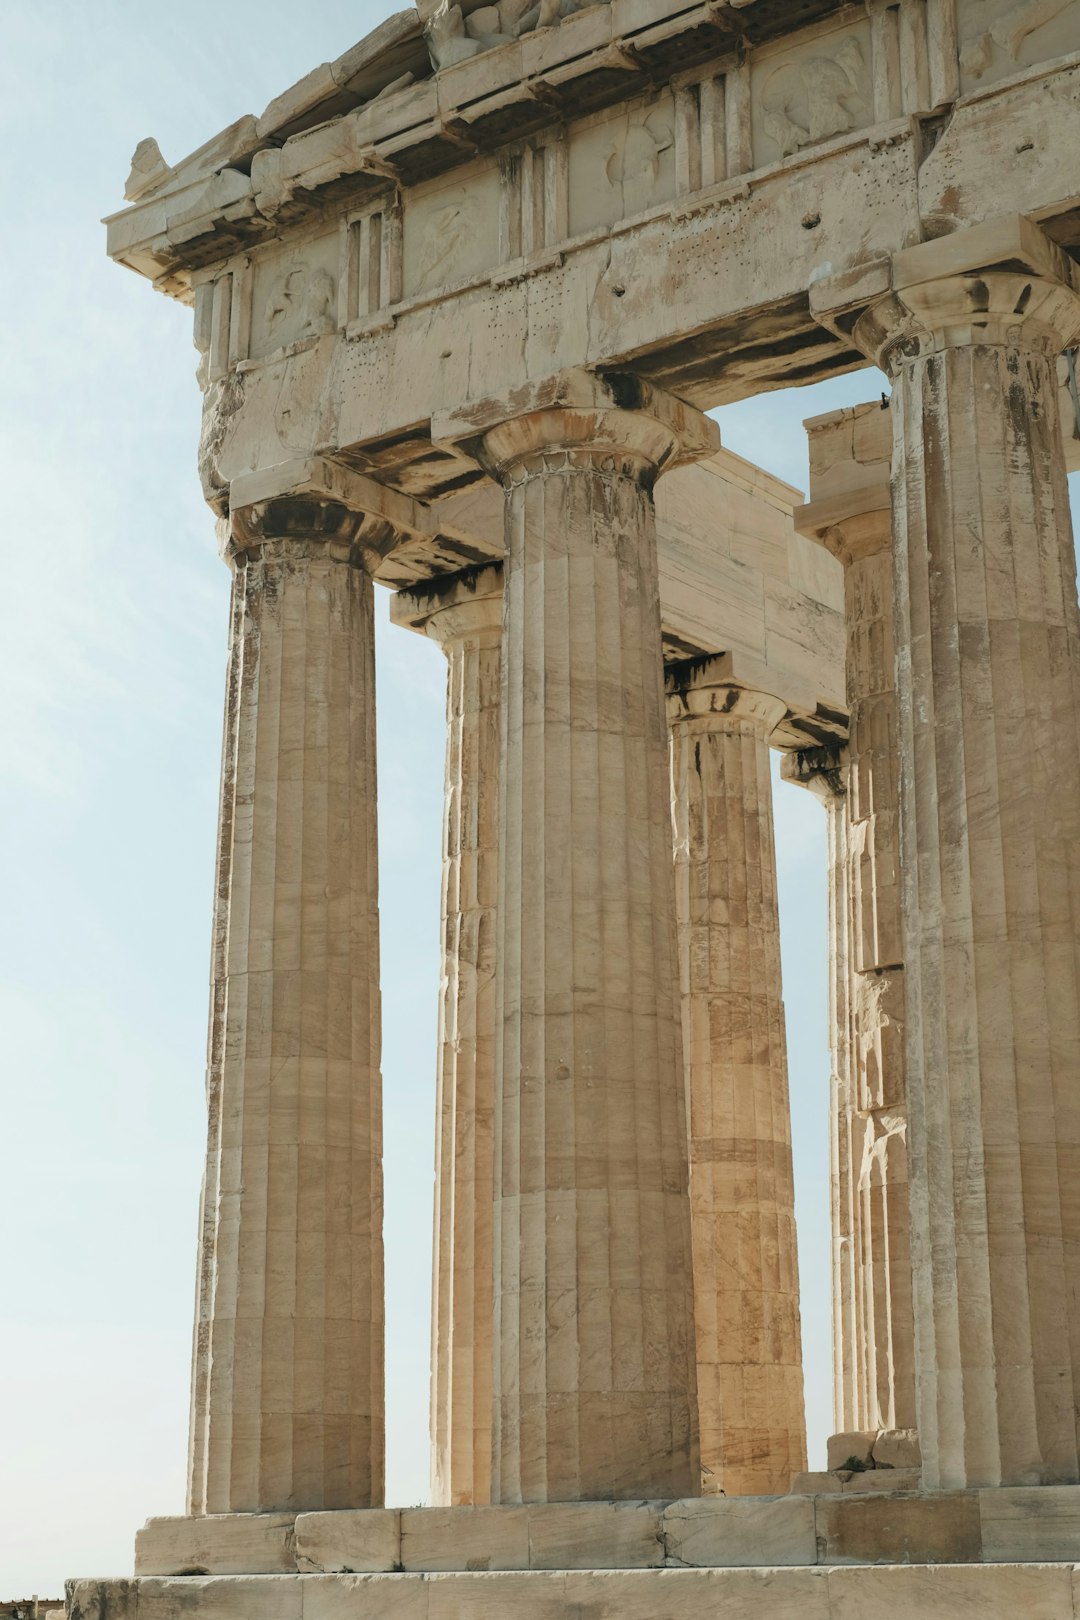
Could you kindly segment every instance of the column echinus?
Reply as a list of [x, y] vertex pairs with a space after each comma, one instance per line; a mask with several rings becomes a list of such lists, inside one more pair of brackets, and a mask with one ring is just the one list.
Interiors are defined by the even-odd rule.
[[506, 1503], [684, 1496], [699, 1489], [685, 1106], [676, 996], [675, 920], [653, 485], [676, 462], [716, 451], [720, 435], [696, 410], [627, 376], [604, 380], [572, 371], [523, 390], [501, 411], [486, 404], [461, 419], [483, 429], [482, 455], [505, 490], [504, 666], [497, 965], [493, 1501]]
[[222, 531], [222, 550], [234, 573], [222, 782], [208, 1080], [208, 1147], [203, 1194], [191, 1413], [189, 1511], [195, 1514], [366, 1506], [381, 1503], [383, 1484], [383, 1307], [382, 1182], [372, 566], [396, 535], [386, 518], [350, 504], [366, 481], [317, 461], [235, 481]]
[[850, 1072], [833, 1124], [837, 1156], [844, 1160], [833, 1203], [834, 1246], [844, 1273], [838, 1298], [842, 1320], [833, 1349], [841, 1393], [835, 1418], [840, 1431], [911, 1431], [916, 1423], [907, 1162], [907, 1119], [904, 1065], [904, 971], [900, 896], [899, 799], [892, 563], [892, 516], [889, 474], [892, 438], [891, 412], [877, 401], [808, 421], [811, 504], [796, 511], [796, 527], [839, 558], [845, 573], [846, 688], [850, 719], [840, 806], [844, 818], [845, 926], [833, 929], [832, 950], [845, 958]]
[[[1080, 1380], [1080, 1096], [1075, 1082], [1080, 1064], [1080, 752], [1076, 716], [1080, 622], [1055, 370], [1056, 355], [1080, 335], [1076, 266], [1029, 221], [1015, 216], [906, 250], [887, 266], [889, 293], [869, 299], [850, 336], [892, 378], [894, 532], [910, 1181], [918, 1426], [928, 1488], [1077, 1481]], [[814, 290], [819, 312], [831, 299], [825, 283]], [[853, 280], [836, 294], [850, 306]]]
[[807, 1465], [790, 1119], [770, 765], [770, 735], [787, 711], [782, 699], [740, 685], [726, 656], [671, 668], [668, 675], [679, 953], [689, 1114], [690, 1178], [702, 1480], [705, 1494], [782, 1495]]
[[496, 1019], [495, 953], [502, 620], [502, 568], [494, 564], [396, 593], [391, 603], [392, 621], [427, 634], [443, 648], [448, 664], [442, 903], [442, 969], [438, 1043], [431, 1395], [432, 1489], [435, 1506], [483, 1504], [491, 1500], [494, 1118]]

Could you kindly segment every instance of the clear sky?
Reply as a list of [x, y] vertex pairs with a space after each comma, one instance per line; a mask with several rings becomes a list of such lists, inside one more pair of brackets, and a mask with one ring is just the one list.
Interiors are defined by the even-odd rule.
[[[148, 1515], [182, 1512], [197, 1204], [204, 1130], [203, 1079], [212, 872], [228, 587], [194, 469], [200, 407], [189, 311], [106, 259], [100, 216], [118, 209], [135, 142], [152, 133], [172, 161], [360, 38], [391, 9], [379, 0], [190, 0], [181, 8], [130, 0], [40, 0], [31, 8], [7, 2], [0, 17], [0, 124], [5, 152], [0, 279], [6, 322], [0, 395], [0, 449], [5, 497], [0, 643], [5, 742], [1, 752], [0, 1075], [6, 1204], [0, 1252], [0, 1597], [58, 1594], [65, 1576], [130, 1574], [134, 1528]], [[427, 1494], [426, 1426], [444, 666], [437, 647], [390, 625], [379, 593], [378, 654], [387, 1216], [388, 1502], [419, 1503]], [[794, 1125], [810, 1462], [823, 1467], [830, 1412], [824, 812], [807, 794], [778, 784], [776, 807]], [[763, 397], [718, 413], [725, 444], [805, 489], [804, 416], [876, 396], [882, 379], [869, 371], [830, 385]]]

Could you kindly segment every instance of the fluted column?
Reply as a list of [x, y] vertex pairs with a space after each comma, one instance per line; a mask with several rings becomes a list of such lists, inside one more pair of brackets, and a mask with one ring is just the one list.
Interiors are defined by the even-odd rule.
[[502, 569], [496, 566], [476, 569], [431, 587], [399, 592], [392, 604], [392, 618], [424, 632], [441, 645], [448, 659], [446, 772], [441, 923], [443, 948], [438, 1047], [431, 1402], [432, 1490], [436, 1506], [488, 1503], [491, 1483], [493, 1258], [492, 1233], [495, 1040], [495, 953], [502, 608]]
[[[627, 410], [600, 384], [584, 379], [596, 403], [532, 411], [488, 432], [484, 453], [506, 490], [504, 694], [497, 983], [498, 1022], [495, 1199], [495, 1413], [492, 1495], [499, 1502], [682, 1496], [699, 1490], [684, 1092], [677, 1015], [674, 912], [653, 482], [678, 449], [681, 423], [702, 420], [664, 395]], [[642, 402], [642, 392], [620, 385], [619, 398]], [[705, 447], [716, 443], [708, 423], [697, 429]]]
[[787, 710], [779, 699], [734, 685], [725, 658], [673, 669], [668, 677], [680, 971], [689, 1109], [690, 1179], [702, 1480], [705, 1494], [764, 1495], [785, 1493], [806, 1460], [797, 1252], [769, 746], [770, 735]]
[[223, 526], [223, 545], [234, 572], [215, 925], [208, 1107], [208, 1152], [203, 1196], [191, 1426], [189, 1510], [196, 1513], [367, 1506], [381, 1501], [383, 1469], [382, 1177], [373, 640], [371, 558], [390, 541], [386, 525], [309, 491], [240, 508]]
[[877, 402], [810, 421], [811, 504], [796, 514], [798, 527], [840, 559], [845, 575], [846, 685], [850, 724], [845, 760], [844, 836], [848, 866], [848, 955], [852, 1075], [847, 1118], [837, 1129], [851, 1138], [856, 1203], [854, 1276], [859, 1298], [851, 1325], [857, 1339], [843, 1348], [844, 1361], [860, 1368], [852, 1403], [838, 1426], [858, 1430], [909, 1430], [916, 1426], [907, 1155], [907, 1112], [904, 1055], [905, 1009], [900, 874], [899, 796], [892, 565], [892, 516], [888, 474], [891, 446], [891, 414]]
[[[909, 1133], [918, 1420], [926, 1484], [940, 1487], [1077, 1481], [1080, 1383], [1080, 973], [1080, 754], [1076, 724], [1078, 623], [1075, 568], [1055, 380], [1055, 355], [1080, 332], [1080, 302], [1070, 284], [1076, 268], [1040, 237], [1034, 254], [1045, 270], [934, 275], [944, 243], [913, 250], [896, 265], [893, 294], [862, 315], [854, 337], [893, 377], [895, 570]], [[944, 264], [952, 272], [965, 245], [950, 238]], [[1017, 236], [1020, 251], [1038, 235], [1026, 226]]]

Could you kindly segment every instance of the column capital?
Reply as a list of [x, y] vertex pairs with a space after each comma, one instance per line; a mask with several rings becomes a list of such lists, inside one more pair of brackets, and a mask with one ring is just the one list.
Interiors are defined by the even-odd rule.
[[382, 558], [404, 539], [427, 535], [431, 527], [425, 506], [321, 456], [286, 462], [238, 477], [230, 485], [229, 514], [218, 523], [219, 548], [224, 559], [235, 566], [237, 559], [285, 545], [293, 556], [323, 556], [373, 572]]
[[797, 532], [822, 545], [846, 567], [889, 548], [892, 534], [891, 495], [888, 480], [872, 486], [814, 502], [795, 509], [794, 524]]
[[553, 454], [598, 464], [603, 471], [623, 471], [650, 485], [660, 473], [680, 464], [713, 455], [721, 446], [717, 425], [695, 408], [632, 374], [614, 373], [600, 376], [576, 367], [528, 384], [502, 398], [469, 403], [432, 420], [432, 439], [466, 446], [504, 485], [528, 475], [530, 459], [548, 465]]
[[[669, 667], [666, 674], [667, 712], [669, 726], [702, 723], [695, 729], [714, 730], [752, 729], [768, 738], [788, 713], [787, 705], [782, 699], [764, 689], [753, 677], [753, 672], [738, 665], [729, 652], [709, 658], [688, 660]], [[762, 669], [761, 676], [767, 684], [767, 673]]]
[[845, 566], [889, 548], [892, 527], [890, 486], [892, 427], [888, 396], [805, 420], [810, 460], [810, 501], [793, 512], [796, 531], [831, 551]]
[[936, 352], [974, 345], [1017, 345], [1056, 356], [1080, 336], [1080, 272], [1074, 262], [1038, 226], [1022, 215], [1009, 215], [902, 250], [894, 256], [844, 270], [818, 281], [811, 291], [811, 309], [818, 321], [854, 346], [893, 377], [908, 363]]
[[857, 347], [892, 378], [909, 362], [946, 350], [976, 345], [1021, 346], [1054, 358], [1080, 335], [1080, 297], [1072, 286], [1024, 272], [995, 270], [953, 275], [894, 290], [863, 312], [850, 334]]
[[450, 576], [439, 576], [393, 593], [390, 604], [390, 622], [429, 637], [445, 648], [469, 638], [492, 646], [500, 642], [502, 631], [503, 570], [501, 562], [472, 568]]

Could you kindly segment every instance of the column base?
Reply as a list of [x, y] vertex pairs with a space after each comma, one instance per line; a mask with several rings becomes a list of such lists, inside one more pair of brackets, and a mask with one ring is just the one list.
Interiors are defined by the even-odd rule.
[[719, 1620], [793, 1620], [863, 1620], [867, 1616], [888, 1615], [890, 1620], [954, 1620], [958, 1614], [978, 1615], [979, 1620], [1076, 1620], [1080, 1615], [1080, 1570], [1072, 1564], [998, 1564], [994, 1566], [919, 1564], [848, 1568], [681, 1568], [570, 1572], [234, 1576], [69, 1582], [70, 1620], [215, 1620], [354, 1620], [361, 1615], [386, 1620], [568, 1620], [697, 1620], [704, 1614]]
[[673, 1502], [584, 1503], [462, 1508], [419, 1508], [151, 1519], [136, 1537], [136, 1577], [174, 1577], [174, 1591], [196, 1593], [202, 1577], [408, 1573], [413, 1574], [804, 1567], [838, 1565], [1080, 1563], [1080, 1486], [1023, 1487], [925, 1493], [916, 1489], [860, 1492], [849, 1484], [843, 1490], [760, 1498], [696, 1498]]

